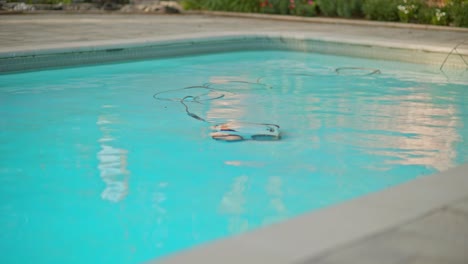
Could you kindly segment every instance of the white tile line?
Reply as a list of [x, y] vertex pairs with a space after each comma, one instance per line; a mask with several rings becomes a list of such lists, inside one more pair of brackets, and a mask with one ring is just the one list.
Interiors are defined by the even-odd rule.
[[[418, 63], [426, 63], [439, 65], [452, 49], [451, 47], [441, 47], [430, 45], [409, 45], [398, 42], [376, 41], [353, 39], [341, 39], [324, 35], [294, 32], [285, 33], [273, 32], [257, 34], [259, 33], [239, 32], [211, 33], [198, 33], [165, 37], [135, 39], [115, 42], [109, 40], [88, 42], [78, 45], [70, 43], [66, 45], [60, 44], [15, 51], [0, 52], [0, 72], [16, 72], [24, 70], [32, 70], [45, 67], [72, 66], [77, 63], [86, 64], [106, 63], [131, 59], [142, 59], [141, 52], [145, 52], [153, 59], [164, 56], [163, 49], [169, 52], [172, 56], [190, 54], [197, 51], [208, 52], [207, 48], [211, 45], [226, 46], [226, 51], [233, 50], [240, 50], [244, 47], [269, 47], [270, 49], [283, 48], [300, 51], [331, 53], [348, 56], [357, 56], [376, 59], [387, 59]], [[467, 66], [459, 61], [452, 61], [446, 66], [463, 67]], [[109, 51], [118, 51], [121, 49], [120, 54], [105, 54]], [[73, 58], [69, 63], [63, 63], [64, 58]], [[457, 50], [459, 54], [465, 56], [464, 50]], [[56, 56], [57, 63], [54, 65], [52, 56]], [[388, 55], [399, 51], [398, 56]]]

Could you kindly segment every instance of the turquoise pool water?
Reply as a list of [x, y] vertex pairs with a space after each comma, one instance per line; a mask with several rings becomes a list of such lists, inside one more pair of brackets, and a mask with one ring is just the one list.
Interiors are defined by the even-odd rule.
[[[405, 182], [414, 178], [446, 169], [468, 161], [468, 81], [463, 71], [448, 76], [440, 73], [435, 67], [325, 55], [269, 51], [265, 52], [240, 52], [6, 75], [0, 75], [0, 229], [0, 249], [3, 263], [136, 263], [149, 260], [216, 239], [237, 234]], [[200, 102], [185, 101], [191, 111], [209, 122], [220, 123], [232, 120], [281, 125], [281, 141], [247, 141], [228, 143], [211, 140], [209, 124], [190, 117], [178, 100], [185, 96], [213, 99]], [[163, 91], [174, 101], [155, 100], [152, 95]], [[181, 88], [200, 85], [212, 87], [211, 92]]]

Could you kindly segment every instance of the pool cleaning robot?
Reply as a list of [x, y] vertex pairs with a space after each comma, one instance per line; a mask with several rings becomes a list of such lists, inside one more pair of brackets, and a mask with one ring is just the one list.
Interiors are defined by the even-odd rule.
[[279, 126], [274, 124], [249, 123], [243, 122], [238, 122], [235, 121], [213, 126], [211, 128], [213, 132], [210, 134], [212, 138], [216, 140], [227, 141], [254, 140], [279, 140], [280, 138]]
[[[236, 121], [231, 121], [226, 123], [214, 125], [210, 127], [212, 131], [210, 135], [213, 139], [223, 141], [261, 140], [266, 141], [279, 140], [280, 138], [279, 126], [275, 124], [257, 123], [253, 123]], [[210, 101], [220, 99], [225, 97], [226, 93], [233, 93], [213, 88], [208, 85], [204, 85], [200, 86], [191, 86], [179, 89], [159, 92], [153, 95], [153, 98], [158, 100], [179, 102], [184, 106], [186, 114], [192, 118], [212, 125], [213, 123], [207, 120], [191, 111], [189, 104], [194, 103], [200, 104], [206, 101]], [[195, 89], [202, 90], [203, 94], [187, 95], [181, 98], [165, 96], [161, 96], [170, 92], [190, 91]], [[214, 91], [215, 95], [211, 97], [205, 98], [208, 93]]]

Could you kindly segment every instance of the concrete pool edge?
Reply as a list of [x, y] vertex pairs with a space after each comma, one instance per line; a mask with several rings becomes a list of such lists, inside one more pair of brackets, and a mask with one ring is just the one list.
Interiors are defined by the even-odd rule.
[[[423, 176], [409, 182], [377, 192], [346, 202], [307, 214], [276, 224], [236, 236], [193, 248], [159, 260], [151, 261], [151, 263], [161, 263], [165, 264], [176, 263], [313, 263], [318, 262], [324, 256], [332, 254], [350, 245], [378, 235], [425, 217], [436, 211], [454, 206], [462, 200], [468, 201], [468, 178], [465, 174], [468, 170], [468, 163], [440, 173], [428, 176]], [[346, 263], [359, 263], [358, 259], [350, 260]]]
[[321, 53], [373, 59], [389, 60], [425, 64], [440, 65], [446, 60], [445, 65], [449, 67], [464, 68], [466, 64], [463, 57], [468, 55], [468, 49], [458, 49], [453, 53], [451, 48], [430, 45], [414, 44], [410, 45], [386, 40], [381, 41], [360, 39], [345, 39], [316, 35], [302, 32], [253, 34], [245, 32], [230, 32], [228, 33], [198, 33], [190, 35], [120, 41], [96, 41], [78, 45], [74, 44], [66, 45], [62, 44], [31, 48], [26, 50], [11, 50], [7, 52], [0, 52], [0, 73], [5, 73], [75, 66], [161, 58], [222, 52], [250, 50], [284, 50]]

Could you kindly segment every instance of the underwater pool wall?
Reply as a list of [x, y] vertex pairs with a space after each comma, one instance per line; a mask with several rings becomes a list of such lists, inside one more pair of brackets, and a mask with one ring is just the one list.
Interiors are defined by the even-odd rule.
[[451, 49], [420, 45], [403, 45], [396, 43], [386, 42], [340, 42], [336, 39], [316, 38], [294, 34], [245, 34], [239, 33], [214, 36], [208, 36], [204, 34], [195, 34], [185, 38], [174, 38], [162, 40], [150, 40], [124, 41], [117, 44], [107, 41], [89, 43], [83, 46], [75, 46], [7, 52], [0, 53], [0, 73], [6, 73], [77, 66], [163, 58], [225, 52], [256, 50], [277, 50], [309, 52], [357, 57], [372, 59], [381, 59], [439, 66], [445, 61], [444, 67], [466, 68], [466, 63], [462, 57], [468, 56], [468, 50], [458, 49], [454, 51]]

